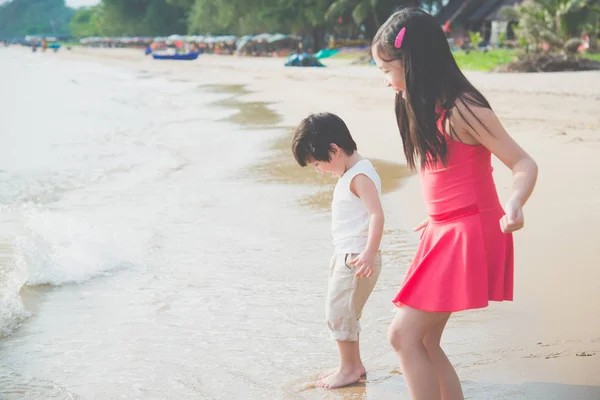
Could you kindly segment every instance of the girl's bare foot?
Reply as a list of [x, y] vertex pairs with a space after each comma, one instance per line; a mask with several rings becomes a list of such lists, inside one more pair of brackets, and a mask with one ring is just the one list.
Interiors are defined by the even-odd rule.
[[362, 376], [366, 373], [364, 367], [362, 366], [359, 368], [355, 368], [347, 369], [339, 368], [329, 375], [319, 380], [316, 387], [330, 389], [337, 388], [353, 384], [358, 382]]

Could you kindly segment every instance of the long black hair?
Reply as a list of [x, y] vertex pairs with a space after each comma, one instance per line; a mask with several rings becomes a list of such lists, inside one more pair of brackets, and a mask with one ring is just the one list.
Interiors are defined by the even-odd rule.
[[[446, 165], [448, 149], [446, 137], [437, 127], [438, 118], [444, 117], [442, 125], [456, 111], [468, 123], [460, 111], [454, 106], [460, 101], [471, 114], [480, 122], [473, 114], [470, 106], [492, 108], [483, 95], [472, 85], [460, 70], [452, 54], [446, 37], [437, 20], [422, 10], [411, 8], [405, 8], [392, 14], [379, 29], [372, 42], [372, 50], [384, 62], [399, 61], [404, 69], [406, 88], [405, 94], [397, 93], [395, 100], [395, 111], [407, 162], [410, 168], [415, 169], [418, 160], [421, 167], [434, 164], [440, 161]], [[402, 28], [406, 28], [401, 48], [396, 48], [394, 44], [397, 36]], [[455, 130], [451, 125], [449, 134], [451, 138], [459, 140]]]

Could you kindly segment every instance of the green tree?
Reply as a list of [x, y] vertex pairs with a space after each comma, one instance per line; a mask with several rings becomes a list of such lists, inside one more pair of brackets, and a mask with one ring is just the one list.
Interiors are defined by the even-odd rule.
[[245, 7], [244, 1], [234, 0], [195, 0], [189, 12], [188, 19], [188, 32], [193, 33], [214, 34], [237, 33], [241, 33], [242, 16], [247, 20], [248, 16], [243, 11]]
[[401, 1], [395, 0], [333, 0], [327, 9], [325, 16], [326, 20], [332, 21], [345, 16], [350, 15], [355, 24], [359, 26], [364, 24], [367, 32], [368, 36], [372, 37], [376, 31], [390, 14], [396, 9], [402, 6], [420, 7], [421, 2], [417, 0], [405, 0]]
[[186, 24], [185, 11], [180, 7], [170, 4], [165, 0], [102, 0], [100, 11], [98, 17], [101, 32], [105, 35], [112, 36], [139, 36], [168, 35], [174, 33], [184, 33], [187, 28]]
[[194, 0], [167, 0], [167, 3], [174, 6], [179, 7], [185, 10], [189, 11], [192, 7], [194, 3]]
[[78, 37], [99, 36], [103, 34], [101, 27], [101, 13], [102, 11], [100, 6], [93, 7], [79, 8], [71, 20], [70, 25], [71, 35]]
[[276, 20], [283, 30], [303, 36], [308, 35], [312, 37], [313, 44], [315, 52], [324, 46], [323, 39], [326, 29], [330, 26], [325, 19], [325, 12], [331, 0], [271, 0], [269, 8], [265, 8], [260, 15], [261, 19]]
[[213, 34], [234, 34], [241, 35], [268, 32], [278, 32], [312, 36], [316, 49], [321, 48], [324, 34], [337, 24], [337, 12], [348, 21], [354, 21], [355, 31], [363, 24], [367, 29], [367, 35], [372, 35], [384, 19], [399, 6], [406, 5], [416, 6], [420, 4], [425, 8], [431, 10], [441, 6], [445, 0], [406, 0], [402, 1], [394, 0], [102, 0], [101, 4], [90, 9], [80, 10], [72, 21], [71, 28], [77, 36], [101, 35], [114, 36], [129, 35], [168, 35], [174, 33]]
[[532, 47], [537, 52], [540, 48], [542, 43], [546, 43], [551, 51], [562, 51], [566, 46], [568, 50], [576, 49], [579, 38], [585, 27], [592, 18], [597, 18], [597, 8], [598, 0], [525, 0], [522, 4], [502, 10], [503, 15], [509, 19], [518, 22], [516, 32], [519, 39]]
[[66, 6], [64, 0], [14, 0], [10, 2], [0, 6], [0, 38], [9, 38], [25, 36], [29, 34], [52, 35], [67, 35], [70, 33], [69, 26], [69, 21], [74, 14], [74, 10]]
[[[239, 35], [278, 31], [307, 34], [312, 33], [316, 29], [323, 29], [325, 25], [324, 14], [328, 0], [195, 0], [188, 12], [188, 29], [189, 33], [216, 34], [235, 34]], [[178, 2], [185, 7], [187, 0], [169, 0]]]

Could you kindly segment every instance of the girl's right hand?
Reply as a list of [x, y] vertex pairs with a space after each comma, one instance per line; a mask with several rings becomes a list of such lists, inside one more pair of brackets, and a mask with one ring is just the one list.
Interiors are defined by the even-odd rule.
[[426, 228], [429, 222], [429, 219], [426, 219], [414, 228], [412, 229], [416, 232], [420, 231]]
[[524, 219], [522, 207], [521, 203], [514, 201], [509, 201], [505, 207], [505, 214], [500, 220], [501, 229], [505, 233], [511, 233], [520, 229], [524, 227]]

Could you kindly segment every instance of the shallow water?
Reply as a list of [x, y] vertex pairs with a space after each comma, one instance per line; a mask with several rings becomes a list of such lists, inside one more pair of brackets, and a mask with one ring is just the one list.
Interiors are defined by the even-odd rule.
[[[241, 87], [212, 87], [190, 82], [170, 81], [146, 71], [133, 71], [93, 64], [70, 62], [42, 55], [14, 51], [2, 53], [2, 85], [11, 96], [3, 96], [1, 129], [9, 145], [2, 147], [1, 194], [3, 301], [0, 380], [4, 398], [183, 398], [190, 396], [213, 398], [278, 398], [289, 392], [284, 384], [331, 362], [331, 346], [322, 323], [322, 306], [330, 248], [328, 213], [301, 206], [303, 200], [329, 187], [319, 185], [316, 173], [290, 164], [290, 156], [281, 151], [288, 129], [273, 129], [281, 119], [263, 103], [246, 104], [238, 100]], [[296, 172], [306, 175], [305, 186], [295, 179]], [[271, 169], [274, 159], [286, 166]]]
[[[62, 60], [51, 54], [33, 54], [11, 49], [0, 52], [1, 130], [5, 145], [0, 148], [0, 384], [1, 399], [370, 399], [409, 398], [386, 340], [386, 330], [396, 310], [391, 302], [416, 246], [417, 235], [400, 228], [399, 220], [410, 211], [398, 205], [397, 194], [409, 175], [404, 167], [373, 159], [383, 179], [386, 232], [383, 245], [384, 270], [363, 315], [362, 353], [369, 372], [368, 381], [336, 391], [314, 390], [315, 373], [335, 365], [337, 355], [322, 320], [330, 247], [328, 206], [334, 181], [295, 164], [289, 149], [290, 127], [279, 126], [281, 119], [266, 103], [245, 103], [240, 97], [248, 91], [242, 86], [218, 86], [152, 71]], [[593, 388], [480, 380], [477, 372], [522, 352], [510, 339], [510, 327], [491, 323], [499, 309], [455, 315], [445, 336], [448, 352], [462, 374], [470, 377], [464, 384], [468, 399], [560, 399], [563, 393], [581, 393], [576, 399], [596, 399]]]

